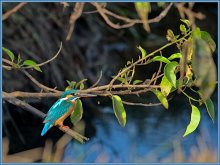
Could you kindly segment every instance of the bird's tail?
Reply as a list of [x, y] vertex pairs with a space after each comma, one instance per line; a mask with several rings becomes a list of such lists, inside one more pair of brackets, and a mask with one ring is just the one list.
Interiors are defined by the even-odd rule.
[[44, 127], [41, 133], [41, 137], [42, 136], [51, 128], [51, 123], [47, 122], [49, 123], [45, 123]]

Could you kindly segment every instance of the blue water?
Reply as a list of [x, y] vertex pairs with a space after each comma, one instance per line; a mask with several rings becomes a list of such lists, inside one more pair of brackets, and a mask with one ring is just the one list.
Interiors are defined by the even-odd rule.
[[[96, 130], [96, 135], [87, 142], [82, 145], [74, 141], [68, 144], [65, 150], [63, 158], [63, 162], [82, 162], [86, 163], [101, 162], [117, 163], [148, 162], [157, 162], [168, 156], [174, 151], [176, 144], [179, 144], [183, 150], [183, 153], [186, 157], [190, 155], [191, 146], [197, 146], [198, 138], [202, 136], [205, 140], [204, 142], [212, 149], [217, 149], [217, 117], [215, 123], [213, 124], [206, 111], [205, 107], [200, 107], [201, 115], [201, 121], [196, 131], [185, 138], [182, 137], [189, 122], [191, 110], [189, 106], [183, 109], [179, 104], [178, 109], [164, 110], [161, 106], [152, 108], [144, 107], [146, 108], [134, 107], [127, 108], [127, 123], [124, 128], [120, 127], [113, 113], [111, 107], [104, 107], [102, 115], [95, 119], [93, 123]], [[217, 103], [215, 107], [216, 112], [217, 114]]]

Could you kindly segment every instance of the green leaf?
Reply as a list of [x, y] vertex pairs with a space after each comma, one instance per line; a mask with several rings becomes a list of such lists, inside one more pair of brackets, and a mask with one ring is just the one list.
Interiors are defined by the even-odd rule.
[[78, 99], [76, 100], [76, 104], [75, 108], [70, 117], [71, 119], [72, 124], [75, 125], [81, 120], [83, 113], [83, 108], [82, 103], [80, 99]]
[[192, 69], [195, 76], [195, 85], [200, 88], [201, 98], [202, 96], [203, 101], [204, 101], [209, 98], [214, 91], [216, 86], [217, 74], [216, 68], [211, 52], [211, 50], [207, 42], [202, 39], [194, 38], [193, 47], [192, 65]]
[[23, 63], [23, 65], [29, 66], [34, 68], [36, 70], [40, 72], [42, 72], [42, 71], [38, 65], [37, 67], [37, 63], [31, 60], [25, 60]]
[[144, 58], [147, 54], [145, 50], [140, 46], [136, 47], [141, 51], [142, 55], [142, 58]]
[[9, 50], [9, 49], [2, 47], [2, 50], [8, 55], [12, 62], [14, 61], [14, 57], [15, 57], [14, 53]]
[[168, 60], [172, 60], [177, 58], [181, 58], [182, 57], [181, 53], [174, 53], [176, 54], [172, 54], [168, 59]]
[[181, 21], [187, 25], [187, 27], [190, 27], [190, 21], [186, 19], [180, 19], [180, 21]]
[[158, 90], [152, 89], [151, 91], [156, 95], [159, 100], [166, 109], [168, 109], [168, 102], [166, 97]]
[[165, 75], [164, 75], [161, 81], [160, 85], [161, 91], [164, 96], [168, 96], [172, 88], [172, 85], [166, 77]]
[[118, 76], [117, 80], [124, 84], [129, 84], [127, 80], [125, 78], [119, 77]]
[[187, 33], [187, 29], [186, 29], [185, 25], [181, 24], [180, 27], [180, 29], [181, 33], [185, 35]]
[[216, 46], [215, 41], [214, 41], [209, 33], [205, 31], [201, 31], [201, 38], [207, 42], [209, 46], [213, 53], [216, 49]]
[[214, 123], [215, 118], [215, 114], [214, 105], [211, 99], [210, 98], [206, 100], [205, 103], [206, 108], [209, 115], [213, 122]]
[[150, 2], [135, 2], [135, 4], [134, 2], [137, 13], [141, 19], [143, 24], [144, 29], [149, 32], [150, 30], [150, 28], [148, 22], [148, 14], [151, 10]]
[[81, 80], [77, 83], [75, 84], [75, 88], [79, 88], [78, 87], [81, 89], [85, 88], [84, 87], [84, 82], [88, 80], [87, 79], [83, 79]]
[[198, 127], [200, 120], [201, 116], [200, 118], [200, 112], [198, 108], [196, 106], [192, 105], [191, 104], [192, 108], [191, 117], [190, 123], [189, 123], [183, 136], [184, 137], [191, 133]]
[[176, 40], [176, 38], [172, 30], [170, 29], [167, 30], [167, 35], [166, 36], [167, 40], [172, 42]]
[[112, 95], [112, 102], [115, 115], [118, 120], [119, 123], [123, 128], [126, 124], [126, 112], [123, 105], [121, 98], [117, 95]]
[[197, 28], [193, 31], [192, 32], [193, 37], [196, 38], [201, 38], [201, 32], [199, 27], [195, 27]]
[[170, 62], [166, 57], [160, 56], [156, 56], [151, 60], [154, 61], [158, 61], [166, 63], [170, 63]]
[[134, 80], [133, 85], [139, 84], [143, 82], [142, 80]]
[[166, 65], [164, 68], [164, 72], [166, 77], [171, 84], [176, 88], [176, 79], [175, 70], [178, 64], [176, 61], [172, 61], [174, 62], [171, 62], [167, 64]]

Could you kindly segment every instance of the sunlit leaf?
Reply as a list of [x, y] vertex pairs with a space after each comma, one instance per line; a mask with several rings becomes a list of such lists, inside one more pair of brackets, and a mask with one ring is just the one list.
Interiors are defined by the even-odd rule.
[[190, 21], [186, 19], [180, 19], [180, 21], [181, 21], [187, 25], [187, 27], [190, 27]]
[[205, 103], [206, 108], [209, 115], [213, 122], [214, 123], [215, 118], [215, 114], [214, 105], [211, 99], [210, 98], [206, 100]]
[[164, 68], [164, 72], [166, 77], [171, 84], [176, 88], [176, 77], [175, 70], [178, 64], [176, 61], [172, 61], [174, 62], [171, 62], [167, 64], [166, 65]]
[[166, 57], [160, 56], [156, 56], [151, 60], [154, 61], [158, 61], [166, 63], [170, 63], [170, 62]]
[[180, 29], [181, 33], [185, 35], [187, 33], [187, 29], [186, 29], [185, 25], [181, 24], [180, 27]]
[[192, 31], [193, 38], [196, 38], [201, 39], [201, 31], [199, 27], [196, 27], [196, 29]]
[[2, 50], [8, 55], [12, 62], [14, 61], [15, 56], [13, 52], [6, 48], [2, 47]]
[[148, 22], [148, 13], [149, 13], [151, 9], [150, 4], [150, 2], [135, 2], [134, 5], [135, 3], [135, 7], [137, 12], [143, 23], [143, 26], [145, 30], [149, 32], [150, 30], [150, 28]]
[[167, 99], [159, 90], [152, 89], [151, 91], [156, 95], [158, 99], [166, 109], [168, 109], [168, 105], [169, 107]]
[[172, 54], [168, 59], [168, 60], [172, 60], [177, 58], [181, 58], [182, 57], [181, 53], [174, 53], [176, 54]]
[[176, 38], [172, 30], [170, 29], [167, 30], [167, 35], [166, 36], [167, 40], [172, 42], [176, 40]]
[[29, 66], [34, 68], [36, 70], [40, 72], [42, 72], [42, 71], [38, 65], [37, 67], [37, 63], [32, 60], [25, 60], [23, 63], [23, 65]]
[[140, 46], [136, 47], [141, 51], [142, 55], [142, 58], [144, 58], [147, 54], [145, 50]]
[[119, 123], [123, 128], [126, 124], [126, 112], [123, 105], [121, 98], [117, 95], [112, 95], [112, 102], [115, 115], [118, 120]]
[[172, 85], [166, 77], [165, 75], [164, 75], [161, 81], [160, 85], [161, 91], [164, 96], [168, 96], [172, 88]]
[[73, 112], [72, 113], [70, 117], [71, 119], [72, 124], [75, 125], [81, 120], [83, 113], [83, 108], [82, 103], [80, 99], [77, 99], [76, 101], [76, 105]]
[[128, 84], [128, 80], [127, 82], [126, 78], [118, 77], [117, 80], [124, 84]]
[[79, 88], [78, 87], [83, 89], [84, 87], [84, 82], [88, 81], [86, 80], [88, 79], [83, 79], [81, 80], [77, 83], [75, 84], [75, 88]]
[[133, 85], [139, 84], [143, 82], [142, 80], [134, 80]]
[[196, 106], [192, 105], [191, 104], [192, 108], [191, 117], [190, 123], [189, 123], [183, 136], [184, 137], [191, 133], [198, 127], [200, 120], [200, 112], [198, 108]]
[[201, 38], [207, 42], [209, 46], [213, 53], [216, 49], [216, 46], [215, 41], [214, 41], [209, 33], [205, 31], [201, 31]]

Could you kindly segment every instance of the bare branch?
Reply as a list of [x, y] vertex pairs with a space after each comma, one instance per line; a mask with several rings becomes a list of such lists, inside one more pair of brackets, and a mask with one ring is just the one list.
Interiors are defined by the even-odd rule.
[[23, 69], [20, 71], [22, 72], [35, 84], [40, 88], [48, 92], [50, 91], [51, 92], [56, 92], [54, 93], [60, 92], [62, 92], [55, 89], [50, 88], [44, 85], [39, 82], [32, 76], [26, 71]]
[[[116, 29], [118, 29], [127, 28], [132, 26], [136, 24], [144, 24], [143, 20], [137, 19], [132, 19], [118, 15], [110, 11], [105, 8], [104, 8], [100, 5], [98, 3], [94, 2], [95, 3], [91, 3], [92, 5], [96, 7], [96, 8], [99, 13], [103, 18], [108, 25]], [[173, 4], [174, 3], [170, 3], [157, 17], [148, 20], [148, 24], [153, 23], [159, 22], [162, 19], [166, 16], [170, 9]], [[108, 17], [108, 15], [113, 17], [119, 20], [121, 20], [125, 22], [125, 23], [121, 25], [117, 23], [118, 24], [113, 23]]]
[[3, 21], [7, 19], [13, 14], [15, 13], [20, 9], [28, 3], [26, 2], [22, 2], [17, 5], [12, 9], [3, 14], [2, 19]]
[[92, 88], [96, 86], [96, 84], [97, 86], [100, 81], [102, 77], [102, 72], [101, 70], [100, 75], [98, 79], [90, 88]]
[[67, 41], [70, 40], [72, 33], [73, 32], [76, 20], [82, 15], [82, 13], [84, 6], [85, 3], [83, 2], [77, 2], [75, 5], [74, 10], [75, 11], [71, 14], [69, 22], [70, 22], [70, 26], [66, 39]]
[[[40, 66], [38, 67], [45, 65], [49, 63], [57, 58], [62, 48], [62, 43], [61, 41], [60, 46], [58, 52], [50, 59], [42, 63], [35, 65], [38, 66]], [[31, 66], [26, 66], [28, 67], [22, 67], [23, 69], [32, 68]]]

